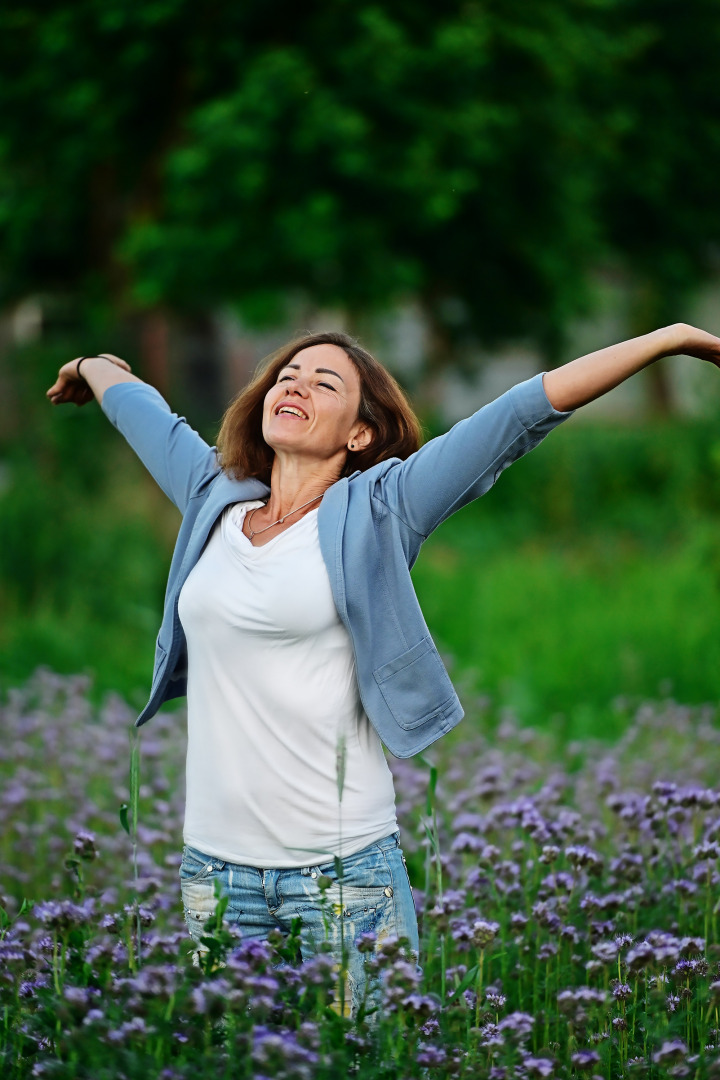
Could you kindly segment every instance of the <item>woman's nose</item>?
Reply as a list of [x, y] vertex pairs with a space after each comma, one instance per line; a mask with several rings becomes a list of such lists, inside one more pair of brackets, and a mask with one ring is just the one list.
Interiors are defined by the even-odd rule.
[[286, 392], [288, 395], [292, 393], [303, 396], [307, 394], [308, 388], [307, 383], [302, 376], [297, 376], [292, 382], [286, 385]]

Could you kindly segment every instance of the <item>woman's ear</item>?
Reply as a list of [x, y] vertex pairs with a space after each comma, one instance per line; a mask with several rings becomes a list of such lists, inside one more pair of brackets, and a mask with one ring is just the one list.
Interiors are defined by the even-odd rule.
[[351, 436], [348, 442], [348, 450], [356, 452], [366, 449], [372, 442], [374, 438], [374, 432], [370, 427], [364, 426], [354, 432]]

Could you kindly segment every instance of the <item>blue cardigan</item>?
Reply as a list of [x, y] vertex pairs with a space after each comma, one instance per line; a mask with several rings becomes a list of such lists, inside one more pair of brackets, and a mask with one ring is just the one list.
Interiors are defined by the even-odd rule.
[[[571, 414], [555, 411], [544, 392], [541, 374], [513, 388], [403, 461], [393, 458], [335, 483], [326, 491], [318, 511], [319, 539], [337, 609], [353, 643], [360, 695], [366, 713], [386, 746], [398, 757], [411, 757], [454, 727], [464, 712], [426, 625], [413, 588], [410, 572], [425, 538], [452, 513], [485, 493], [506, 467], [536, 446], [551, 430]], [[119, 383], [104, 392], [102, 408], [183, 515], [169, 574], [162, 622], [157, 641], [150, 699], [137, 720], [138, 727], [152, 717], [164, 701], [186, 694], [187, 661], [186, 642], [178, 616], [179, 592], [199, 557], [216, 521], [230, 503], [268, 497], [269, 488], [255, 478], [234, 479], [221, 470], [215, 452], [183, 419], [175, 415], [157, 391], [144, 383]]]

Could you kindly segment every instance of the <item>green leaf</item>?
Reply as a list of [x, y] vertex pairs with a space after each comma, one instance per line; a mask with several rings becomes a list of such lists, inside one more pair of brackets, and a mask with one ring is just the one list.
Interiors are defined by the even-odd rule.
[[435, 832], [427, 822], [424, 822], [424, 828], [433, 852], [438, 857], [440, 853], [439, 844]]
[[432, 817], [434, 811], [435, 799], [438, 777], [438, 771], [436, 767], [429, 762], [422, 756], [418, 754], [418, 760], [423, 766], [429, 770], [429, 779], [426, 803], [426, 811], [428, 816]]
[[128, 819], [128, 807], [127, 803], [122, 803], [119, 809], [119, 817], [121, 825], [125, 832], [129, 835], [130, 833], [130, 829]]
[[454, 1002], [458, 997], [462, 993], [473, 985], [477, 976], [479, 969], [479, 965], [475, 965], [470, 969], [469, 969], [453, 993], [448, 999], [448, 1003]]

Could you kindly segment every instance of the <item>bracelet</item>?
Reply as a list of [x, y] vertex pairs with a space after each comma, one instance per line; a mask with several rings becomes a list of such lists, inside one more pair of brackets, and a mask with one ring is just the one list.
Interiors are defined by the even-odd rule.
[[83, 361], [92, 358], [96, 358], [109, 359], [101, 354], [92, 354], [85, 356], [81, 357], [77, 362], [76, 367], [76, 375], [83, 381], [87, 384], [87, 380], [81, 375], [80, 368]]

